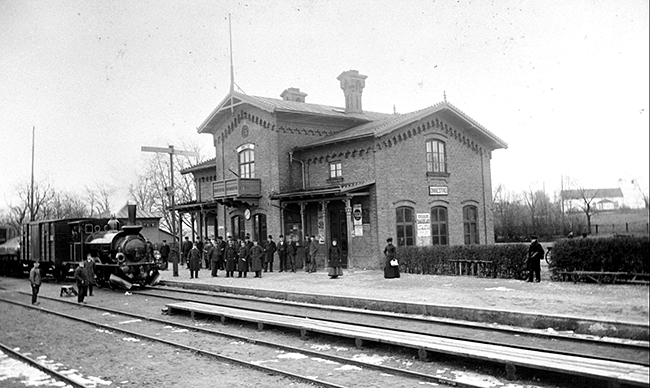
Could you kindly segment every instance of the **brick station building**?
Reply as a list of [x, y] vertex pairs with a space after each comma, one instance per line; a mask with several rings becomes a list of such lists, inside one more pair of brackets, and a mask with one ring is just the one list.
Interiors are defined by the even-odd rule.
[[[213, 135], [217, 157], [182, 172], [193, 174], [197, 187], [197, 201], [177, 207], [180, 212], [194, 212], [200, 221], [202, 236], [228, 235], [243, 239], [246, 233], [263, 242], [270, 233], [276, 241], [279, 234], [301, 241], [314, 234], [326, 248], [336, 238], [345, 255], [345, 266], [349, 268], [380, 268], [383, 264], [382, 253], [386, 238], [393, 237], [396, 246], [443, 244], [490, 244], [494, 242], [491, 203], [491, 152], [497, 149], [507, 148], [507, 144], [446, 100], [424, 109], [404, 114], [369, 113], [362, 109], [362, 94], [366, 77], [351, 69], [338, 76], [346, 106], [336, 107], [307, 103], [306, 94], [295, 88], [286, 89], [278, 99], [253, 96], [231, 91], [199, 127], [198, 133]], [[320, 269], [324, 264], [325, 254], [321, 254]]]

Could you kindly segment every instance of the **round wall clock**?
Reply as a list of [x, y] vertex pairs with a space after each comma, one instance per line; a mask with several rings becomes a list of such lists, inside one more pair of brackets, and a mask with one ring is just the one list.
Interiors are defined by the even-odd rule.
[[246, 220], [249, 220], [251, 215], [251, 213], [249, 209], [245, 209], [244, 215]]

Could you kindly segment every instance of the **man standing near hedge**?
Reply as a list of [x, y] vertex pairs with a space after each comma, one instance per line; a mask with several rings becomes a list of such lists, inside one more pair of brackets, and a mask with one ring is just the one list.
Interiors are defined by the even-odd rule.
[[531, 237], [531, 243], [528, 250], [528, 257], [527, 264], [529, 273], [527, 282], [533, 282], [533, 274], [535, 277], [535, 281], [540, 283], [540, 275], [541, 269], [540, 262], [544, 257], [544, 250], [540, 243], [537, 240], [537, 236], [533, 235]]

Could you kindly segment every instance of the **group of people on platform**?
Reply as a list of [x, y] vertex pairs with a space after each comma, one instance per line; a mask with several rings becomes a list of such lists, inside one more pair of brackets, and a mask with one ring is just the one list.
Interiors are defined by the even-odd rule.
[[[193, 243], [187, 236], [181, 246], [180, 267], [186, 267], [190, 272], [190, 279], [197, 278], [201, 268], [210, 269], [212, 277], [218, 277], [218, 271], [226, 271], [226, 277], [234, 277], [237, 271], [237, 277], [247, 277], [249, 272], [254, 273], [254, 277], [261, 278], [263, 272], [274, 272], [274, 265], [276, 253], [279, 260], [279, 272], [296, 272], [299, 244], [292, 238], [289, 242], [281, 234], [277, 243], [270, 234], [267, 240], [261, 242], [254, 240], [247, 234], [243, 240], [235, 240], [229, 235], [225, 241], [221, 235], [214, 239], [199, 240]], [[327, 259], [328, 275], [334, 279], [342, 275], [343, 255], [337, 241], [333, 240], [329, 250]], [[312, 273], [317, 271], [317, 259], [323, 250], [313, 234], [306, 244], [306, 249], [304, 261], [305, 272]], [[159, 251], [165, 264], [171, 252], [168, 244], [164, 241]], [[178, 276], [178, 265], [175, 264], [173, 276]]]

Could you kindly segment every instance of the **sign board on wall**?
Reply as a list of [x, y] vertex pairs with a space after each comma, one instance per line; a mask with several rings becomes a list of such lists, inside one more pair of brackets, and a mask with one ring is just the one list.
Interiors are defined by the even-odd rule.
[[429, 194], [430, 196], [443, 195], [448, 195], [448, 187], [444, 186], [429, 186]]
[[425, 246], [431, 244], [431, 232], [430, 213], [416, 213], [417, 231], [416, 246]]
[[354, 236], [357, 237], [363, 236], [362, 212], [362, 205], [360, 204], [354, 204], [353, 206], [352, 215], [354, 230]]

